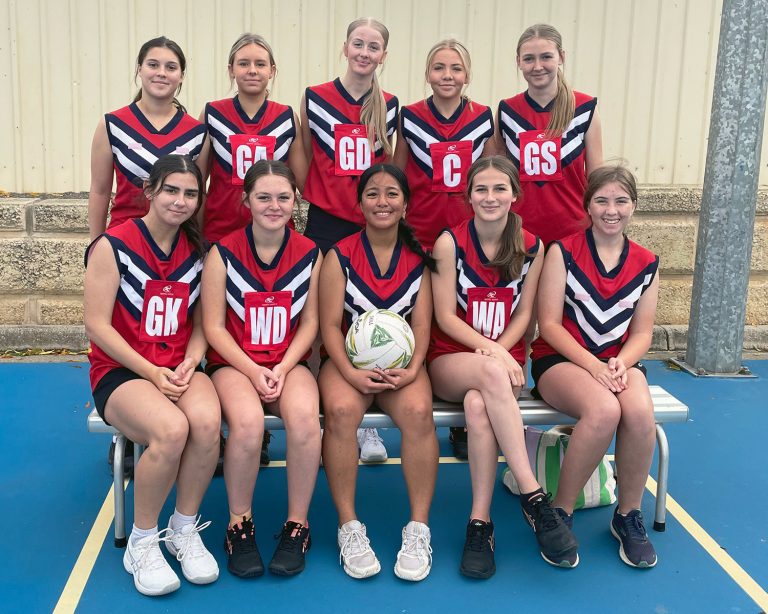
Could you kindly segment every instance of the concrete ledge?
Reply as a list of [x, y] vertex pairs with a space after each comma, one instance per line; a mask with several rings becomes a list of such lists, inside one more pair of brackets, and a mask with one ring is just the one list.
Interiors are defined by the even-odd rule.
[[84, 326], [80, 325], [64, 326], [54, 326], [28, 325], [30, 326], [0, 326], [0, 349], [6, 349], [21, 350], [30, 348], [53, 349], [84, 350], [90, 345], [85, 334]]
[[44, 200], [36, 203], [32, 206], [33, 230], [37, 232], [52, 233], [88, 233], [87, 206], [87, 201], [77, 200]]

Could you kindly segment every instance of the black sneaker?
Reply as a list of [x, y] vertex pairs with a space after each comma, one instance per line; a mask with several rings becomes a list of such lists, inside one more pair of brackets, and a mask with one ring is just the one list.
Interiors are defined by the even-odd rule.
[[562, 508], [558, 507], [553, 508], [556, 510], [562, 520], [569, 530], [573, 530], [573, 513], [569, 514]]
[[625, 517], [618, 513], [618, 506], [614, 512], [610, 526], [611, 532], [620, 544], [619, 553], [622, 561], [633, 567], [642, 568], [650, 568], [655, 566], [657, 562], [657, 556], [654, 548], [648, 538], [644, 525], [642, 512], [636, 509], [630, 511]]
[[234, 575], [244, 578], [261, 576], [264, 572], [264, 566], [255, 541], [254, 526], [252, 519], [243, 518], [242, 522], [231, 527], [227, 528], [224, 546], [228, 556], [228, 570]]
[[449, 440], [452, 444], [453, 453], [455, 457], [461, 460], [468, 460], [468, 448], [467, 431], [462, 427], [450, 427]]
[[490, 578], [496, 572], [494, 553], [495, 545], [493, 521], [486, 522], [478, 519], [471, 519], [467, 526], [465, 543], [459, 572], [468, 577], [482, 579]]
[[260, 461], [260, 466], [266, 466], [270, 464], [271, 459], [270, 459], [268, 447], [272, 437], [271, 432], [265, 429], [264, 433], [261, 452]]
[[305, 569], [305, 555], [311, 546], [311, 536], [308, 528], [294, 521], [287, 521], [284, 525], [280, 534], [275, 536], [279, 541], [272, 559], [269, 564], [269, 571], [274, 574], [284, 576], [294, 576]]
[[[134, 468], [134, 443], [130, 440], [126, 439], [126, 444], [124, 450], [124, 459], [123, 472], [125, 477], [133, 478]], [[110, 471], [113, 475], [114, 465], [114, 457], [116, 446], [116, 442], [113, 440], [110, 445], [108, 452], [108, 464], [110, 467]]]
[[521, 502], [523, 515], [533, 529], [538, 542], [541, 555], [547, 563], [560, 567], [575, 567], [578, 563], [578, 542], [560, 515], [550, 503], [550, 496], [539, 490], [532, 494], [521, 496]]

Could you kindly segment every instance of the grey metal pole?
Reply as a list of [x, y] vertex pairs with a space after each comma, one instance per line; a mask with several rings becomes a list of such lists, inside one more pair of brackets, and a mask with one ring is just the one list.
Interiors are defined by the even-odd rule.
[[741, 363], [749, 272], [754, 224], [761, 147], [766, 105], [766, 89], [768, 85], [768, 0], [724, 0], [723, 4], [707, 156], [697, 245], [686, 361], [695, 371], [722, 374], [738, 372]]

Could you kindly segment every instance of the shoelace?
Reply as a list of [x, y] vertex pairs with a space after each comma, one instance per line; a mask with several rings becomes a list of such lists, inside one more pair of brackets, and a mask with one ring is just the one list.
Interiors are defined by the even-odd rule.
[[[298, 523], [291, 521], [286, 523], [281, 533], [274, 536], [276, 539], [280, 538], [277, 549], [292, 552], [298, 552], [302, 551], [307, 535], [303, 535], [305, 527]], [[296, 532], [295, 536], [292, 534]]]
[[198, 533], [210, 526], [211, 521], [200, 524], [200, 516], [198, 516], [195, 521], [194, 525], [188, 533], [184, 533], [180, 530], [173, 533], [181, 538], [183, 544], [178, 549], [176, 557], [178, 561], [182, 561], [188, 555], [192, 558], [203, 556], [206, 552], [204, 545]]
[[470, 525], [470, 531], [467, 543], [469, 550], [480, 552], [489, 544], [490, 524], [476, 525], [474, 523]]
[[345, 533], [346, 537], [340, 548], [339, 563], [341, 564], [345, 556], [350, 556], [359, 555], [371, 550], [370, 545], [370, 541], [365, 534], [362, 529], [355, 529]]
[[[232, 549], [245, 553], [258, 549], [254, 539], [248, 539], [248, 535], [253, 536], [254, 532], [253, 521], [244, 519], [239, 528], [233, 527], [227, 530], [227, 536], [232, 546]], [[230, 536], [231, 532], [235, 534], [234, 539]]]
[[164, 567], [167, 563], [159, 547], [160, 542], [164, 542], [169, 540], [173, 532], [169, 529], [165, 528], [156, 533], [146, 544], [141, 546], [143, 550], [138, 557], [131, 564], [134, 571], [138, 570], [141, 567], [148, 570], [156, 569]]
[[531, 503], [531, 508], [536, 512], [541, 525], [544, 530], [550, 530], [555, 529], [558, 525], [563, 522], [555, 509], [551, 506], [550, 501], [551, 495], [547, 494], [546, 496], [542, 496], [537, 500]]
[[647, 541], [647, 533], [645, 529], [642, 517], [639, 513], [631, 513], [622, 519], [623, 523], [629, 535], [630, 539], [643, 542]]
[[420, 559], [425, 553], [429, 561], [430, 566], [432, 562], [432, 549], [426, 537], [421, 534], [415, 534], [405, 533], [405, 540], [401, 552], [405, 555]]
[[383, 440], [378, 434], [377, 430], [372, 428], [366, 428], [364, 436], [364, 444], [371, 443], [377, 444], [378, 443], [383, 444]]

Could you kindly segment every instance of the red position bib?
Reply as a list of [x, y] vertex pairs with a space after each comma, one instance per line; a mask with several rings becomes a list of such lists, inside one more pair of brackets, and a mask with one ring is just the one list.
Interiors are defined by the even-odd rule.
[[472, 153], [473, 145], [471, 141], [455, 141], [453, 142], [441, 142], [431, 143], [429, 147], [432, 163], [432, 172], [433, 176], [432, 187], [432, 192], [464, 192], [467, 186], [466, 179], [468, 170], [472, 162]]
[[514, 289], [510, 287], [492, 288], [475, 287], [477, 288], [468, 288], [467, 297], [466, 321], [474, 329], [484, 336], [492, 340], [497, 339], [505, 329], [509, 322], [514, 298]]
[[259, 351], [263, 352], [287, 347], [291, 315], [292, 291], [278, 291], [276, 292], [249, 292], [244, 295], [245, 311], [245, 329], [243, 339], [243, 346], [245, 350]]
[[263, 135], [234, 134], [229, 136], [232, 158], [232, 185], [242, 186], [246, 172], [256, 161], [264, 159], [273, 160], [276, 141], [275, 136]]
[[186, 323], [189, 300], [189, 284], [182, 282], [175, 282], [163, 280], [148, 280], [146, 283], [139, 336], [140, 341], [155, 343], [169, 342], [179, 335], [179, 330], [183, 330]]
[[372, 160], [371, 148], [368, 139], [366, 126], [358, 124], [343, 124], [339, 123], [334, 126], [335, 152], [335, 176], [358, 176], [371, 166]]
[[561, 155], [561, 138], [547, 138], [545, 131], [525, 131], [520, 134], [520, 181], [558, 181], [563, 179], [562, 168], [560, 163]]

